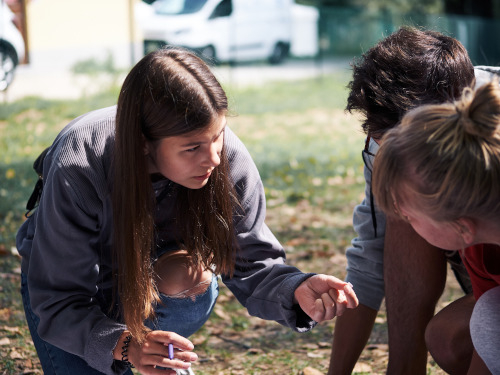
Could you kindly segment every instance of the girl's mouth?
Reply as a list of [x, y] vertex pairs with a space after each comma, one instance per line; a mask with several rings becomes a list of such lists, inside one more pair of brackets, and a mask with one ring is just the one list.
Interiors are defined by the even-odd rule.
[[209, 178], [212, 172], [209, 172], [203, 175], [194, 177], [197, 181], [198, 180], [202, 181]]

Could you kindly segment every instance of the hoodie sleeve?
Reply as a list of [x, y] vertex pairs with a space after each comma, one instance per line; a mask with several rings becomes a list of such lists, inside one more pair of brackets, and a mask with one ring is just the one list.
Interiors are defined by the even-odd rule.
[[230, 161], [231, 173], [236, 186], [243, 212], [235, 221], [239, 251], [236, 263], [236, 268], [233, 278], [223, 277], [224, 282], [251, 315], [268, 320], [274, 320], [297, 331], [306, 331], [312, 328], [315, 324], [298, 306], [293, 304], [293, 298], [295, 290], [302, 282], [314, 274], [306, 274], [294, 267], [286, 264], [286, 258], [284, 249], [265, 223], [266, 205], [264, 190], [261, 179], [256, 167], [247, 150], [231, 131], [228, 131], [225, 141]]

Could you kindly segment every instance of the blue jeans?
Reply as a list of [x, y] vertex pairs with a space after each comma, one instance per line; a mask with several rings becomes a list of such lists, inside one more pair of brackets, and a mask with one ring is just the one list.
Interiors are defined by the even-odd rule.
[[[211, 284], [204, 293], [198, 295], [194, 301], [190, 298], [170, 298], [165, 295], [161, 295], [161, 303], [155, 308], [156, 318], [152, 321], [148, 320], [144, 323], [151, 329], [175, 332], [185, 337], [189, 336], [201, 328], [208, 319], [215, 305], [219, 292], [217, 277], [213, 275]], [[34, 313], [31, 308], [26, 276], [22, 273], [21, 282], [21, 292], [27, 323], [45, 375], [102, 375], [102, 373], [90, 367], [82, 358], [62, 350], [48, 343], [40, 338], [37, 333], [39, 319]], [[128, 370], [125, 375], [133, 375], [132, 371]]]

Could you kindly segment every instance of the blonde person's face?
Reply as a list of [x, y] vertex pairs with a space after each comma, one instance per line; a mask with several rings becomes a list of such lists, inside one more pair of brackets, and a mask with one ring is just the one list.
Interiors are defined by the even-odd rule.
[[176, 136], [164, 138], [154, 144], [148, 142], [146, 145], [146, 151], [149, 156], [149, 173], [159, 173], [170, 180], [187, 188], [194, 189], [199, 189], [206, 185], [212, 172], [220, 163], [220, 156], [224, 140], [224, 132], [226, 124], [226, 116], [220, 116], [217, 120], [203, 131], [180, 136]]
[[414, 201], [409, 201], [405, 202], [401, 202], [398, 207], [401, 214], [409, 223], [418, 234], [428, 242], [433, 245], [442, 249], [449, 250], [455, 250], [463, 248], [465, 244], [460, 233], [460, 229], [456, 222], [439, 222], [434, 220], [424, 212], [418, 208], [418, 204]]

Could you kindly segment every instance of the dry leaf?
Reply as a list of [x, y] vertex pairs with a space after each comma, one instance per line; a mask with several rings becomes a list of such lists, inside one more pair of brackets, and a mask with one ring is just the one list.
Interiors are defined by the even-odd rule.
[[23, 357], [19, 352], [18, 353], [15, 349], [11, 351], [10, 355], [9, 355], [11, 359], [23, 359]]
[[228, 301], [232, 299], [230, 296], [224, 295], [219, 295], [217, 299], [218, 304], [219, 303], [223, 303]]
[[353, 370], [353, 373], [357, 373], [355, 372], [362, 373], [372, 373], [372, 367], [364, 363], [361, 363], [357, 362]]
[[0, 309], [0, 320], [8, 321], [10, 318], [11, 314], [11, 310], [8, 308], [3, 308], [5, 309]]
[[303, 375], [324, 375], [324, 373], [314, 368], [310, 367], [307, 367], [303, 369]]
[[215, 307], [214, 312], [217, 316], [225, 320], [231, 321], [230, 320], [230, 318], [228, 314], [226, 314], [222, 308], [223, 307]]
[[0, 244], [0, 256], [4, 256], [9, 254], [9, 253], [6, 248], [4, 244]]
[[224, 331], [223, 327], [216, 327], [214, 326], [211, 331], [211, 335], [217, 336], [222, 334]]
[[[33, 363], [31, 359], [26, 359], [24, 363], [24, 368], [30, 370], [28, 369], [33, 369]], [[26, 372], [25, 373], [26, 375]]]
[[308, 352], [307, 355], [307, 357], [312, 358], [323, 358], [324, 356], [324, 354], [320, 352]]
[[203, 336], [197, 336], [190, 339], [195, 346], [203, 344], [206, 340], [207, 339]]
[[15, 327], [3, 326], [1, 328], [0, 326], [0, 330], [6, 331], [12, 333], [21, 334], [21, 331], [19, 327]]
[[270, 369], [270, 366], [265, 364], [260, 364], [256, 365], [256, 367], [262, 370], [266, 370]]

